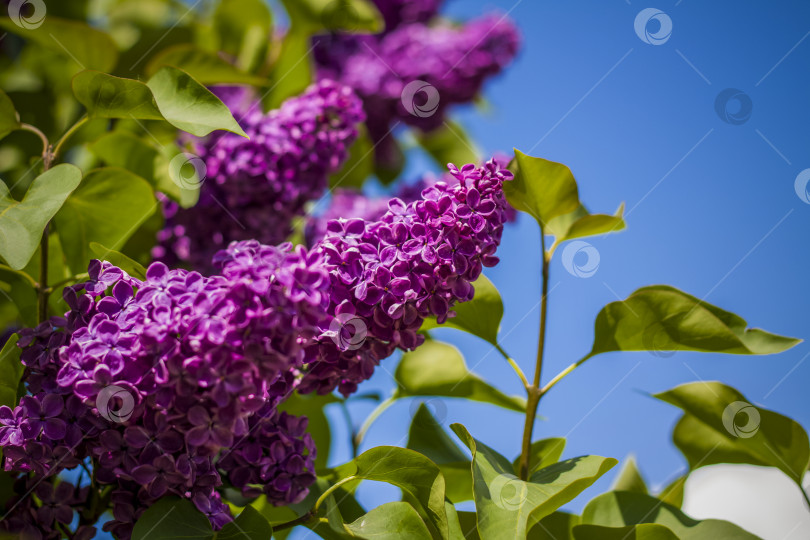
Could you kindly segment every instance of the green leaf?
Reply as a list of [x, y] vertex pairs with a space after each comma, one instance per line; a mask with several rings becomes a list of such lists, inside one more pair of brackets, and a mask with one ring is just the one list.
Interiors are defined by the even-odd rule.
[[74, 95], [78, 101], [84, 105], [90, 118], [127, 118], [157, 120], [164, 120], [163, 116], [158, 109], [151, 91], [147, 85], [137, 80], [122, 78], [91, 70], [83, 70], [74, 77], [71, 83]]
[[542, 233], [553, 235], [556, 243], [575, 238], [605, 234], [624, 229], [625, 225], [622, 217], [625, 206], [621, 204], [615, 215], [591, 214], [579, 200], [578, 188], [573, 175], [569, 168], [562, 164], [527, 155], [515, 149], [515, 159], [509, 166], [515, 174], [514, 180], [504, 183], [504, 194], [515, 209], [531, 214], [540, 224]]
[[[680, 424], [674, 435], [674, 441], [687, 457], [692, 468], [713, 463], [718, 459], [732, 459], [734, 463], [747, 463], [772, 466], [781, 470], [800, 485], [810, 459], [810, 445], [807, 434], [798, 423], [787, 417], [764, 408], [752, 405], [742, 394], [733, 388], [718, 382], [701, 382], [684, 384], [653, 396], [683, 409], [693, 419]], [[705, 441], [696, 440], [692, 434], [683, 430], [690, 427], [698, 429], [697, 434], [707, 434]], [[712, 456], [718, 448], [722, 451], [716, 457]], [[698, 422], [705, 425], [698, 428]]]
[[747, 328], [746, 320], [687, 294], [673, 287], [664, 285], [655, 285], [638, 289], [625, 300], [611, 303], [604, 307], [596, 319], [594, 344], [589, 356], [612, 351], [675, 351], [679, 350], [739, 354], [770, 354], [784, 351], [798, 344], [801, 340], [775, 335], [756, 328]]
[[573, 528], [573, 533], [575, 540], [678, 540], [679, 538], [665, 526], [656, 524], [640, 524], [635, 526], [621, 527], [606, 527], [594, 525], [581, 525]]
[[582, 204], [573, 212], [556, 217], [548, 222], [545, 232], [554, 236], [557, 243], [577, 238], [606, 234], [623, 230], [626, 226], [623, 219], [624, 203], [622, 203], [614, 215], [600, 214], [590, 214]]
[[295, 416], [306, 416], [308, 420], [307, 432], [313, 437], [317, 451], [315, 465], [318, 470], [326, 467], [331, 445], [331, 430], [329, 422], [324, 412], [326, 406], [333, 403], [339, 403], [341, 400], [332, 394], [321, 395], [313, 394], [302, 395], [295, 391], [285, 402], [280, 405], [279, 409]]
[[18, 405], [19, 401], [18, 390], [20, 383], [24, 368], [20, 360], [21, 350], [17, 345], [19, 337], [18, 334], [13, 334], [6, 342], [0, 352], [0, 372], [4, 373], [0, 380], [0, 406], [4, 405], [13, 409]]
[[38, 302], [37, 293], [30, 277], [23, 272], [0, 267], [0, 282], [7, 285], [9, 289], [3, 288], [3, 296], [7, 296], [13, 303], [19, 315], [19, 319], [26, 327], [34, 327], [37, 323], [37, 310]]
[[153, 94], [158, 108], [165, 119], [174, 126], [197, 136], [205, 136], [215, 130], [225, 130], [246, 137], [247, 136], [235, 120], [226, 106], [212, 93], [188, 74], [172, 66], [164, 66], [151, 77], [147, 83]]
[[237, 59], [237, 64], [243, 68], [250, 70], [263, 60], [272, 31], [272, 15], [265, 2], [261, 0], [219, 0], [214, 10], [213, 18], [213, 29], [218, 42], [218, 50], [223, 51]]
[[10, 18], [0, 18], [0, 28], [25, 38], [74, 61], [81, 69], [93, 69], [106, 72], [112, 70], [118, 60], [118, 52], [116, 44], [109, 35], [82, 22], [63, 19], [49, 15], [42, 20], [41, 25], [29, 28], [23, 28]]
[[631, 454], [625, 461], [612, 486], [612, 491], [627, 491], [645, 494], [648, 494], [648, 489], [644, 480], [637, 466], [635, 458]]
[[477, 529], [476, 512], [460, 511], [457, 513], [464, 540], [481, 540]]
[[81, 185], [67, 200], [54, 219], [68, 264], [75, 274], [86, 271], [89, 261], [95, 257], [91, 254], [90, 243], [96, 242], [113, 250], [120, 249], [129, 238], [157, 209], [158, 204], [148, 183], [143, 179], [126, 170], [113, 167], [107, 167], [92, 170], [88, 173]]
[[430, 539], [431, 535], [426, 526], [414, 508], [406, 502], [388, 502], [373, 509], [365, 515], [353, 522], [345, 525], [346, 529], [357, 537], [379, 540], [398, 540], [405, 538], [416, 540], [423, 539]]
[[223, 84], [265, 85], [269, 83], [268, 79], [252, 75], [229, 63], [215, 53], [203, 50], [192, 44], [182, 43], [165, 49], [153, 57], [147, 65], [144, 71], [150, 76], [157, 73], [161, 68], [168, 66], [181, 69], [200, 83], [206, 85]]
[[389, 446], [381, 446], [370, 449], [354, 459], [352, 463], [356, 468], [353, 476], [361, 479], [385, 482], [401, 488], [405, 500], [411, 502], [428, 525], [435, 538], [448, 538], [448, 526], [444, 503], [445, 499], [445, 480], [438, 466], [420, 453], [408, 449]]
[[91, 252], [100, 260], [107, 261], [125, 271], [131, 276], [141, 280], [146, 280], [146, 269], [139, 263], [119, 252], [108, 248], [97, 242], [90, 242], [89, 247]]
[[250, 506], [246, 506], [241, 512], [233, 521], [226, 524], [215, 536], [216, 540], [251, 540], [270, 539], [273, 533], [272, 527], [265, 517], [256, 510]]
[[[693, 539], [733, 538], [742, 540], [749, 539], [753, 540], [757, 537], [726, 521], [711, 519], [700, 521], [691, 518], [676, 508], [648, 495], [630, 492], [609, 492], [595, 498], [586, 505], [581, 517], [582, 524], [610, 527], [631, 527], [641, 524], [655, 524], [663, 526], [670, 530], [674, 536], [661, 536], [660, 530], [643, 537], [657, 540], [675, 538], [684, 540]], [[580, 539], [581, 525], [574, 528], [575, 538]], [[589, 539], [598, 537], [590, 535], [581, 537]], [[605, 538], [622, 538], [619, 536], [605, 536]]]
[[333, 189], [337, 187], [344, 188], [350, 188], [361, 189], [367, 178], [373, 175], [374, 171], [374, 149], [366, 128], [364, 123], [360, 123], [358, 127], [359, 135], [349, 149], [349, 156], [340, 171], [331, 175], [329, 181], [330, 188]]
[[438, 465], [445, 479], [447, 498], [454, 503], [473, 499], [472, 482], [470, 474], [470, 460], [467, 456], [450, 437], [431, 413], [428, 407], [421, 403], [410, 425], [406, 447], [425, 456]]
[[301, 94], [313, 82], [313, 65], [310, 57], [312, 46], [310, 41], [311, 35], [304, 25], [293, 19], [291, 25], [283, 39], [278, 59], [273, 68], [272, 77], [274, 81], [273, 86], [264, 100], [264, 104], [267, 109], [276, 109], [288, 98]]
[[146, 510], [136, 522], [132, 534], [132, 540], [210, 540], [214, 538], [214, 533], [207, 517], [197, 509], [190, 500], [169, 496], [161, 499]]
[[481, 274], [479, 278], [474, 282], [475, 296], [471, 301], [460, 303], [455, 306], [456, 316], [448, 319], [444, 324], [438, 324], [433, 317], [426, 319], [422, 327], [423, 330], [429, 330], [434, 328], [449, 327], [458, 329], [475, 335], [496, 346], [499, 329], [504, 310], [501, 297], [496, 287], [485, 275]]
[[684, 486], [688, 475], [684, 475], [677, 478], [663, 489], [657, 496], [660, 500], [677, 508], [681, 508], [684, 496]]
[[305, 25], [313, 33], [318, 33], [324, 30], [363, 33], [377, 33], [383, 31], [384, 25], [382, 17], [373, 3], [368, 0], [282, 0], [293, 23]]
[[6, 184], [0, 181], [0, 254], [13, 269], [18, 270], [25, 267], [37, 248], [46, 225], [62, 206], [65, 201], [81, 181], [81, 171], [75, 166], [68, 164], [60, 164], [43, 173], [33, 180], [22, 201], [13, 200]]
[[526, 540], [571, 540], [574, 538], [572, 529], [580, 523], [580, 516], [560, 511], [556, 511], [540, 520], [529, 532]]
[[468, 163], [478, 163], [480, 159], [480, 153], [474, 148], [474, 143], [462, 126], [454, 122], [445, 121], [442, 126], [428, 132], [416, 131], [416, 137], [419, 143], [425, 150], [443, 170], [450, 163], [454, 164], [459, 168]]
[[0, 90], [0, 139], [1, 139], [13, 131], [19, 128], [20, 126], [19, 116], [12, 102], [6, 93]]
[[[546, 439], [538, 440], [531, 443], [529, 453], [529, 474], [558, 462], [564, 450], [566, 443], [566, 438], [548, 438]], [[515, 474], [519, 474], [520, 462], [521, 455], [519, 455], [512, 461], [512, 467]]]
[[507, 396], [468, 370], [459, 350], [451, 345], [435, 341], [428, 341], [415, 350], [404, 355], [397, 368], [395, 376], [399, 384], [394, 397], [399, 398], [418, 396], [439, 396], [464, 398], [494, 404], [511, 410], [525, 412], [526, 403], [524, 399], [514, 396]]
[[504, 192], [511, 205], [516, 209], [531, 214], [538, 222], [544, 232], [547, 223], [554, 218], [575, 211], [579, 205], [577, 185], [569, 168], [562, 164], [527, 155], [515, 149], [517, 171], [513, 180], [504, 183]]
[[477, 527], [481, 537], [490, 540], [525, 538], [532, 526], [577, 496], [617, 463], [615, 459], [596, 456], [584, 456], [560, 462], [532, 473], [527, 483], [514, 476], [511, 462], [470, 435], [461, 424], [452, 424], [452, 429], [470, 449], [473, 455], [472, 468], [473, 484], [477, 514]]

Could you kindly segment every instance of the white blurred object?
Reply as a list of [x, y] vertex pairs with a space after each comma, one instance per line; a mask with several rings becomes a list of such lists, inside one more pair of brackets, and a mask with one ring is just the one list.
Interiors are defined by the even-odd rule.
[[[779, 469], [746, 465], [723, 464], [703, 467], [690, 474], [685, 485], [683, 511], [695, 519], [723, 519], [734, 523], [765, 540], [797, 540], [810, 538], [810, 512], [797, 486]], [[810, 474], [806, 474], [804, 479], [805, 489], [810, 485]]]

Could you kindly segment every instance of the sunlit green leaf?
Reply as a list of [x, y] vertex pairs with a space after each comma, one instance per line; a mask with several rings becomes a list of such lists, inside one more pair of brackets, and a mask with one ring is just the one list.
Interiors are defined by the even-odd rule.
[[[778, 468], [800, 485], [810, 459], [810, 445], [807, 434], [799, 424], [791, 419], [775, 412], [753, 405], [737, 390], [719, 382], [696, 382], [681, 385], [654, 396], [686, 411], [688, 420], [680, 421], [673, 436], [676, 445], [683, 451], [693, 468], [715, 463], [720, 459], [737, 463], [763, 464]], [[697, 439], [695, 435], [705, 434], [705, 438]], [[694, 429], [694, 433], [687, 430]]]
[[13, 269], [19, 270], [26, 266], [39, 245], [45, 226], [58, 211], [81, 181], [81, 171], [75, 166], [68, 164], [60, 164], [43, 173], [33, 180], [21, 202], [12, 198], [7, 185], [0, 181], [0, 254]]
[[462, 126], [454, 122], [445, 121], [443, 125], [433, 130], [426, 132], [417, 131], [416, 137], [419, 143], [443, 171], [450, 162], [460, 168], [465, 164], [472, 163], [477, 164], [480, 159], [480, 153], [475, 148], [474, 143]]
[[[558, 462], [564, 450], [566, 443], [565, 438], [548, 438], [546, 439], [538, 440], [531, 443], [529, 453], [529, 474]], [[514, 473], [518, 474], [519, 470], [520, 454], [512, 462]]]
[[[746, 540], [753, 540], [757, 537], [726, 521], [710, 519], [699, 521], [691, 518], [676, 508], [665, 503], [654, 497], [640, 493], [626, 492], [609, 492], [597, 497], [588, 503], [582, 513], [581, 520], [582, 524], [616, 528], [621, 527], [630, 527], [641, 524], [657, 524], [665, 527], [672, 532], [674, 536], [663, 536], [661, 532], [644, 531], [645, 535], [636, 538], [668, 540], [674, 538], [685, 540], [692, 539], [704, 539], [724, 538]], [[575, 538], [595, 539], [600, 537], [589, 534], [580, 537], [580, 526], [574, 528]], [[621, 535], [603, 537], [621, 539]]]
[[504, 457], [471, 436], [461, 424], [452, 424], [452, 429], [470, 449], [473, 455], [472, 468], [473, 484], [477, 514], [477, 527], [481, 537], [490, 540], [525, 538], [529, 530], [539, 521], [573, 499], [616, 464], [616, 459], [594, 456], [585, 456], [566, 460], [536, 471], [530, 475], [528, 482], [521, 481], [514, 475], [511, 463]]
[[164, 66], [153, 75], [146, 84], [153, 93], [158, 108], [165, 119], [176, 127], [197, 136], [205, 136], [215, 130], [225, 130], [247, 137], [228, 109], [215, 95], [185, 72], [170, 66]]
[[273, 68], [272, 78], [274, 82], [271, 90], [264, 100], [265, 107], [269, 109], [278, 108], [286, 99], [301, 94], [312, 82], [314, 78], [313, 73], [314, 68], [310, 57], [313, 47], [310, 41], [311, 35], [304, 25], [299, 23], [294, 19], [282, 42], [280, 54]]
[[0, 140], [20, 126], [19, 116], [12, 102], [6, 93], [0, 90]]
[[249, 74], [229, 63], [215, 53], [203, 50], [192, 44], [178, 44], [162, 51], [153, 57], [144, 69], [149, 76], [158, 72], [162, 67], [171, 66], [181, 69], [200, 83], [206, 85], [225, 84], [264, 85], [270, 83], [267, 79]]
[[632, 456], [628, 456], [614, 481], [612, 488], [613, 491], [627, 491], [639, 493], [648, 494], [648, 489], [644, 480], [637, 466], [636, 459]]
[[461, 353], [451, 345], [435, 341], [428, 341], [417, 349], [404, 355], [397, 368], [395, 376], [399, 384], [395, 394], [395, 398], [418, 396], [436, 396], [464, 398], [493, 404], [509, 409], [521, 412], [525, 411], [526, 404], [524, 399], [514, 396], [507, 396], [467, 369]]
[[426, 331], [435, 328], [450, 327], [459, 329], [480, 337], [493, 345], [497, 345], [497, 337], [504, 311], [502, 299], [496, 287], [485, 275], [481, 274], [479, 278], [474, 282], [475, 294], [473, 299], [468, 302], [459, 303], [453, 308], [456, 313], [455, 317], [448, 318], [444, 324], [438, 324], [433, 317], [426, 319], [421, 328]]
[[744, 319], [685, 293], [671, 286], [657, 285], [639, 288], [625, 300], [611, 303], [604, 307], [596, 319], [594, 344], [589, 356], [612, 351], [694, 351], [739, 354], [770, 354], [784, 351], [798, 344], [801, 340], [775, 335], [756, 328], [748, 328]]
[[85, 272], [90, 259], [95, 258], [90, 249], [90, 243], [95, 242], [114, 250], [119, 250], [130, 237], [158, 208], [151, 186], [143, 179], [124, 169], [113, 167], [105, 167], [90, 171], [76, 190], [67, 200], [54, 219], [60, 234], [61, 243], [71, 269], [76, 273]]
[[270, 539], [273, 533], [270, 523], [256, 510], [250, 506], [246, 506], [235, 518], [232, 522], [227, 523], [215, 536], [216, 540], [249, 540]]
[[660, 500], [677, 508], [681, 508], [684, 496], [684, 486], [688, 475], [684, 475], [677, 478], [664, 488], [657, 496]]
[[314, 393], [302, 395], [295, 391], [284, 403], [279, 406], [280, 410], [286, 411], [290, 414], [298, 416], [306, 416], [308, 420], [307, 432], [311, 435], [316, 444], [317, 452], [315, 464], [317, 469], [326, 468], [331, 446], [331, 430], [329, 422], [324, 412], [324, 408], [331, 403], [337, 403], [341, 400], [332, 394], [318, 395]]
[[606, 234], [623, 230], [626, 226], [623, 219], [624, 207], [623, 202], [614, 215], [602, 214], [590, 214], [582, 204], [573, 212], [559, 216], [549, 221], [544, 232], [555, 237], [555, 241], [560, 242], [576, 238]]
[[108, 248], [97, 242], [90, 242], [89, 247], [92, 254], [100, 260], [108, 261], [119, 268], [125, 271], [131, 276], [141, 280], [146, 280], [146, 270], [142, 265], [123, 254], [117, 251]]
[[51, 15], [43, 17], [40, 25], [29, 28], [25, 28], [9, 18], [0, 18], [0, 28], [20, 36], [54, 51], [77, 64], [81, 69], [93, 69], [106, 72], [112, 70], [118, 60], [118, 51], [115, 42], [105, 33], [82, 22], [63, 19]]
[[91, 70], [84, 70], [76, 75], [72, 81], [72, 89], [77, 100], [85, 106], [90, 118], [125, 118], [162, 120], [163, 116], [158, 109], [151, 91], [147, 85], [137, 80], [122, 78]]
[[579, 205], [579, 200], [576, 182], [569, 168], [562, 164], [527, 155], [515, 149], [517, 171], [513, 180], [504, 183], [504, 192], [511, 205], [516, 209], [530, 214], [539, 222], [544, 232], [547, 223], [554, 218], [575, 211]]
[[438, 465], [445, 479], [446, 487], [446, 496], [454, 503], [462, 502], [473, 498], [472, 481], [470, 473], [470, 459], [447, 434], [439, 422], [431, 413], [428, 407], [421, 403], [410, 425], [408, 439], [406, 447], [422, 454]]
[[264, 57], [272, 30], [272, 15], [266, 3], [262, 0], [219, 0], [215, 7], [212, 19], [219, 50], [231, 55], [243, 69], [249, 70], [256, 66]]
[[560, 511], [555, 511], [538, 522], [529, 532], [526, 540], [573, 540], [573, 528], [580, 523], [580, 516]]
[[0, 406], [7, 406], [13, 409], [17, 406], [19, 401], [18, 390], [21, 378], [24, 368], [20, 360], [21, 350], [17, 345], [19, 337], [17, 334], [13, 334], [6, 342], [0, 351], [0, 371], [3, 375], [0, 379]]
[[685, 537], [679, 537], [665, 526], [651, 523], [646, 523], [633, 526], [621, 527], [607, 527], [589, 524], [577, 526], [573, 529], [573, 538], [576, 540], [678, 540]]
[[388, 502], [377, 507], [353, 522], [344, 526], [348, 531], [360, 538], [386, 540], [399, 540], [404, 538], [416, 540], [431, 539], [431, 534], [415, 509], [409, 504], [405, 502]]
[[161, 499], [148, 508], [136, 522], [132, 534], [132, 540], [213, 540], [214, 534], [210, 522], [204, 513], [199, 511], [190, 500], [169, 496]]
[[283, 0], [284, 5], [294, 23], [305, 24], [312, 33], [321, 32], [325, 30], [332, 31], [367, 33], [376, 33], [383, 30], [383, 22], [382, 17], [372, 1], [368, 0]]

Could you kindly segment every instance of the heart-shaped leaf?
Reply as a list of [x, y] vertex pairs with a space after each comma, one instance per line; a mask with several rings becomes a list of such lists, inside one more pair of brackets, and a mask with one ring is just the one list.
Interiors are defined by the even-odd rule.
[[246, 506], [234, 520], [224, 525], [222, 529], [215, 535], [216, 540], [250, 540], [269, 539], [273, 536], [273, 531], [271, 526], [267, 519], [256, 510], [250, 506]]
[[169, 496], [161, 499], [147, 509], [136, 522], [132, 534], [132, 540], [210, 540], [214, 538], [214, 532], [206, 515], [199, 511], [190, 500]]
[[[642, 538], [669, 540], [671, 538], [686, 540], [692, 539], [731, 538], [743, 540], [754, 540], [758, 538], [729, 522], [711, 519], [700, 521], [691, 518], [676, 508], [665, 503], [654, 497], [640, 493], [626, 492], [609, 492], [595, 498], [588, 503], [582, 513], [581, 520], [582, 524], [616, 528], [623, 527], [632, 527], [643, 524], [657, 524], [670, 530], [674, 535], [669, 537], [652, 535], [653, 532], [658, 535], [664, 534], [660, 531], [644, 532], [651, 535]], [[575, 538], [580, 539], [581, 525], [574, 528]], [[589, 539], [602, 538], [589, 533], [581, 538]], [[622, 538], [614, 535], [605, 538]]]
[[81, 171], [75, 166], [68, 164], [60, 164], [43, 173], [33, 180], [21, 202], [13, 199], [6, 184], [0, 181], [0, 254], [13, 269], [18, 270], [26, 266], [39, 245], [45, 226], [63, 205], [68, 197], [77, 187], [81, 180]]
[[84, 105], [90, 118], [127, 118], [153, 120], [164, 120], [163, 116], [158, 109], [151, 91], [147, 85], [136, 80], [117, 77], [101, 72], [90, 70], [84, 70], [77, 74], [71, 82], [74, 95], [78, 101]]
[[448, 344], [435, 341], [428, 341], [414, 351], [404, 354], [397, 368], [395, 376], [399, 384], [393, 397], [400, 398], [418, 396], [436, 396], [464, 398], [494, 404], [511, 410], [525, 412], [526, 403], [524, 399], [514, 396], [507, 396], [468, 370], [459, 350]]
[[800, 485], [804, 474], [810, 462], [810, 445], [807, 434], [798, 423], [785, 416], [761, 407], [754, 406], [737, 390], [719, 382], [696, 382], [684, 384], [653, 396], [685, 410], [687, 414], [679, 423], [673, 437], [675, 443], [685, 454], [692, 468], [721, 462], [748, 463], [756, 465], [767, 465], [778, 468]]
[[529, 530], [538, 522], [577, 496], [617, 463], [615, 459], [596, 456], [584, 456], [563, 461], [534, 472], [526, 483], [513, 474], [512, 464], [505, 458], [470, 435], [461, 424], [452, 424], [452, 429], [470, 449], [473, 455], [472, 466], [474, 497], [477, 513], [477, 527], [481, 537], [490, 540], [525, 538]]
[[612, 491], [627, 491], [639, 493], [648, 494], [648, 489], [644, 480], [638, 468], [635, 458], [631, 455], [626, 459], [613, 484]]
[[428, 540], [432, 538], [428, 529], [413, 506], [405, 502], [390, 502], [380, 505], [351, 523], [345, 524], [345, 528], [353, 535], [360, 538], [378, 540], [399, 540], [404, 538], [416, 540]]
[[676, 351], [680, 350], [737, 354], [771, 354], [784, 351], [798, 344], [801, 340], [772, 334], [756, 328], [748, 328], [744, 319], [685, 293], [673, 287], [664, 285], [655, 285], [638, 289], [625, 300], [611, 303], [604, 307], [596, 319], [594, 344], [589, 356], [612, 351]]
[[573, 212], [556, 217], [548, 222], [545, 232], [554, 236], [557, 243], [577, 238], [606, 234], [623, 230], [626, 226], [623, 219], [624, 203], [622, 203], [614, 215], [602, 214], [590, 214], [584, 205], [580, 204], [578, 208]]
[[19, 401], [18, 390], [24, 367], [20, 360], [21, 350], [17, 345], [19, 337], [18, 334], [13, 334], [6, 342], [0, 351], [0, 371], [4, 374], [0, 381], [0, 406], [4, 405], [13, 409], [18, 405]]
[[19, 116], [12, 102], [6, 93], [0, 90], [0, 139], [1, 139], [13, 131], [19, 128], [20, 126]]
[[90, 243], [95, 242], [114, 250], [120, 249], [137, 228], [157, 210], [158, 204], [148, 182], [126, 170], [114, 167], [105, 167], [90, 171], [82, 182], [81, 186], [70, 196], [54, 219], [60, 234], [61, 243], [70, 268], [76, 273], [86, 271], [89, 261], [95, 257], [90, 251]]
[[0, 28], [20, 36], [64, 56], [66, 60], [75, 62], [82, 70], [86, 68], [107, 72], [113, 70], [118, 58], [118, 50], [116, 44], [109, 35], [82, 22], [72, 20], [62, 19], [48, 14], [38, 25], [25, 28], [10, 18], [0, 18]]
[[226, 130], [245, 137], [247, 136], [238, 124], [227, 107], [211, 92], [188, 74], [172, 66], [164, 66], [151, 77], [147, 84], [153, 95], [158, 108], [163, 117], [174, 126], [197, 136], [205, 136], [215, 130]]
[[410, 425], [408, 439], [406, 447], [422, 454], [438, 465], [445, 479], [447, 498], [454, 503], [471, 500], [473, 496], [470, 472], [470, 459], [447, 434], [440, 423], [431, 413], [427, 406], [422, 402], [417, 410]]
[[438, 324], [435, 318], [427, 318], [421, 328], [426, 331], [434, 328], [451, 327], [473, 334], [496, 346], [499, 329], [504, 310], [501, 297], [496, 287], [487, 277], [482, 274], [474, 283], [475, 295], [471, 301], [457, 304], [454, 308], [457, 316], [447, 319], [445, 324]]

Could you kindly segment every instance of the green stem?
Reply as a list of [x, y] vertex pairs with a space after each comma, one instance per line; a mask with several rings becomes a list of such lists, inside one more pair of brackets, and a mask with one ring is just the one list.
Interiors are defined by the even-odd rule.
[[342, 412], [348, 428], [350, 435], [350, 442], [352, 449], [352, 458], [357, 457], [358, 448], [357, 433], [354, 427], [353, 421], [345, 399], [340, 402]]
[[39, 281], [37, 290], [38, 302], [38, 322], [42, 324], [48, 317], [48, 305], [49, 289], [47, 285], [48, 277], [48, 239], [50, 222], [48, 222], [44, 228], [40, 245], [40, 264]]
[[576, 368], [580, 366], [592, 356], [589, 354], [584, 357], [576, 362], [570, 365], [558, 374], [544, 386], [540, 389], [540, 393], [541, 397], [544, 395], [554, 386], [560, 381], [575, 370]]
[[515, 360], [511, 358], [499, 344], [495, 343], [494, 345], [496, 349], [507, 361], [520, 379], [524, 387], [528, 391], [530, 385], [527, 378], [522, 370]]
[[52, 285], [48, 288], [48, 292], [51, 293], [58, 289], [59, 287], [67, 284], [71, 282], [79, 281], [80, 280], [89, 278], [89, 274], [85, 272], [86, 273], [77, 274], [70, 277], [57, 282]]
[[44, 165], [44, 170], [48, 169], [52, 161], [53, 157], [48, 139], [43, 132], [34, 126], [29, 124], [22, 123], [19, 128], [31, 132], [38, 136], [42, 142], [43, 146], [42, 158]]
[[540, 325], [538, 337], [538, 345], [535, 371], [532, 385], [527, 389], [528, 395], [526, 417], [524, 427], [519, 471], [521, 480], [528, 480], [530, 457], [530, 451], [534, 424], [541, 395], [540, 390], [540, 384], [544, 354], [545, 338], [547, 322], [549, 270], [551, 255], [545, 251], [545, 237], [541, 228], [542, 272], [542, 291], [540, 315]]
[[277, 524], [272, 527], [274, 532], [294, 527], [299, 525], [303, 525], [313, 519], [314, 513], [310, 511], [295, 519], [288, 522]]
[[0, 264], [0, 269], [8, 271], [13, 273], [19, 276], [28, 281], [31, 286], [35, 289], [38, 287], [38, 283], [30, 276], [26, 273], [18, 270], [15, 270], [8, 266], [4, 264]]
[[88, 121], [88, 116], [84, 116], [71, 126], [59, 140], [56, 145], [52, 153], [52, 157], [55, 158], [60, 152], [63, 146], [70, 137], [82, 126]]
[[391, 396], [380, 403], [366, 419], [354, 438], [354, 447], [358, 449], [361, 443], [372, 423], [388, 408], [395, 402], [395, 398]]
[[311, 511], [311, 514], [316, 515], [321, 505], [326, 499], [330, 495], [335, 491], [341, 486], [357, 478], [353, 475], [341, 480], [331, 486], [321, 494], [321, 495], [317, 500]]

